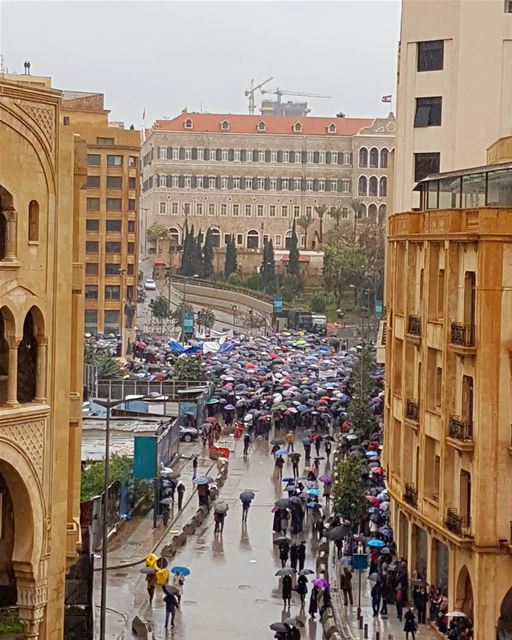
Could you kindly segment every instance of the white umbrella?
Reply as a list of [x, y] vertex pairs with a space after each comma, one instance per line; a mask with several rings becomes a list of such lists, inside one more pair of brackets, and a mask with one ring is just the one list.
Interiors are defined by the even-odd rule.
[[466, 614], [460, 611], [451, 611], [453, 612], [449, 612], [445, 615], [448, 617], [461, 617], [466, 618]]

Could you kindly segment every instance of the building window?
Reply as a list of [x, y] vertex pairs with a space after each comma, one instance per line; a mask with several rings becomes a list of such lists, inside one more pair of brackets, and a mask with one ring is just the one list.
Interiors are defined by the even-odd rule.
[[167, 177], [164, 175], [160, 175], [158, 178], [159, 186], [162, 187], [166, 187], [167, 181]]
[[196, 206], [196, 215], [198, 216], [202, 216], [203, 214], [203, 207], [202, 203], [197, 203]]
[[281, 247], [282, 245], [282, 236], [281, 234], [277, 234], [276, 236], [275, 234], [275, 241], [274, 243], [276, 247]]
[[106, 145], [110, 146], [114, 145], [114, 138], [108, 137], [97, 137], [96, 140], [96, 144], [99, 145]]
[[95, 241], [86, 241], [86, 253], [89, 254], [98, 254], [99, 252], [99, 242]]
[[209, 188], [211, 189], [215, 189], [216, 185], [216, 181], [215, 177], [211, 177], [213, 176], [209, 177]]
[[258, 205], [257, 206], [257, 216], [259, 217], [263, 217], [264, 215], [264, 206], [260, 204]]
[[173, 148], [172, 149], [172, 159], [174, 160], [178, 160], [179, 158], [179, 148], [175, 147]]
[[441, 126], [442, 104], [442, 97], [430, 97], [416, 98], [416, 110], [414, 123], [414, 127], [418, 128], [420, 127]]
[[[121, 189], [122, 187], [122, 177], [120, 176], [107, 176], [107, 188], [110, 189]], [[164, 178], [165, 180], [165, 175]]]
[[257, 126], [257, 130], [261, 132], [267, 131], [266, 130], [266, 126], [264, 122], [262, 121], [260, 121]]
[[106, 231], [109, 232], [121, 232], [122, 228], [122, 221], [120, 220], [113, 220], [107, 219], [106, 222]]
[[171, 214], [173, 215], [177, 215], [178, 213], [178, 203], [176, 202], [172, 202], [171, 207]]
[[261, 162], [265, 162], [265, 151], [260, 150], [258, 153], [258, 161]]
[[255, 230], [250, 230], [247, 234], [247, 243], [246, 245], [248, 249], [258, 249], [259, 245], [259, 233]]
[[282, 158], [282, 162], [284, 162], [288, 163], [289, 161], [289, 152], [287, 151], [283, 151]]
[[184, 179], [184, 184], [185, 188], [191, 188], [191, 176], [185, 176]]
[[28, 242], [38, 242], [39, 238], [39, 205], [36, 200], [32, 200], [29, 204], [28, 219]]
[[443, 69], [444, 47], [444, 40], [436, 40], [432, 41], [418, 42], [418, 47], [417, 72], [441, 70]]
[[287, 218], [288, 216], [288, 206], [286, 205], [282, 205], [281, 210], [281, 217], [283, 218]]
[[359, 167], [367, 167], [368, 165], [368, 151], [366, 148], [362, 147], [359, 151]]
[[120, 198], [108, 198], [107, 197], [106, 202], [107, 211], [121, 211], [122, 209], [122, 199]]
[[314, 183], [313, 179], [307, 179], [306, 182], [306, 190], [309, 191], [313, 191]]
[[298, 133], [302, 132], [302, 125], [300, 122], [296, 122], [293, 126], [293, 131]]
[[118, 335], [120, 327], [119, 322], [119, 318], [120, 312], [117, 310], [105, 310], [104, 315], [104, 333], [112, 333]]
[[99, 220], [91, 219], [87, 219], [86, 222], [86, 232], [99, 232]]
[[277, 162], [277, 152], [276, 150], [272, 150], [271, 153], [271, 162], [273, 163]]
[[289, 179], [287, 178], [283, 178], [281, 182], [281, 188], [284, 192], [285, 191], [289, 190]]
[[107, 155], [107, 165], [110, 166], [122, 166], [123, 164], [123, 156], [119, 155]]
[[106, 285], [105, 288], [105, 300], [119, 300], [120, 298], [120, 286], [118, 285]]
[[228, 178], [226, 177], [222, 177], [221, 180], [221, 188], [223, 189], [227, 189], [228, 187]]
[[100, 186], [100, 177], [98, 176], [87, 176], [87, 188], [99, 188]]
[[188, 129], [192, 129], [193, 127], [193, 123], [191, 119], [189, 118], [187, 118], [184, 123], [184, 128]]
[[159, 158], [160, 160], [164, 160], [167, 159], [167, 148], [165, 147], [160, 147], [159, 150]]
[[293, 207], [293, 210], [294, 218], [299, 218], [300, 216], [300, 206], [297, 205]]
[[208, 215], [210, 216], [214, 216], [215, 214], [215, 205], [214, 203], [210, 203], [208, 209]]
[[319, 180], [318, 183], [318, 190], [322, 192], [326, 191], [325, 190], [325, 180]]
[[135, 211], [136, 209], [136, 200], [134, 199], [129, 199], [128, 202], [128, 211]]
[[119, 242], [107, 242], [106, 241], [105, 246], [106, 253], [114, 254], [118, 254], [121, 253], [121, 243]]
[[247, 217], [251, 217], [252, 213], [252, 207], [250, 204], [246, 204], [245, 207], [245, 216]]
[[221, 155], [222, 161], [228, 161], [228, 150], [226, 149], [222, 149], [222, 153]]
[[368, 182], [366, 177], [364, 176], [360, 176], [358, 182], [358, 194], [359, 196], [363, 196], [367, 195], [368, 189]]
[[378, 212], [376, 204], [373, 203], [368, 206], [367, 214], [371, 221], [376, 222], [377, 220], [377, 212]]
[[98, 298], [98, 285], [86, 284], [85, 287], [85, 299], [88, 300], [97, 300]]
[[172, 187], [174, 188], [178, 188], [179, 186], [179, 176], [172, 176]]
[[313, 211], [312, 206], [306, 206], [305, 211], [306, 213], [306, 217], [311, 218], [313, 217]]
[[241, 153], [239, 149], [235, 150], [234, 151], [234, 161], [239, 162], [241, 158]]
[[135, 221], [133, 220], [129, 220], [128, 223], [128, 232], [130, 233], [134, 233], [135, 231]]
[[343, 207], [342, 210], [342, 218], [344, 219], [348, 219], [349, 215], [348, 209], [347, 207]]
[[113, 263], [105, 263], [105, 275], [108, 276], [116, 276], [120, 275], [120, 270], [121, 268], [119, 264]]
[[269, 208], [269, 217], [276, 217], [276, 205], [270, 205]]
[[379, 162], [379, 153], [377, 148], [373, 148], [370, 150], [369, 159], [369, 166], [372, 168], [378, 168]]
[[377, 177], [373, 176], [369, 178], [369, 196], [377, 197], [378, 193], [378, 181]]
[[237, 234], [236, 237], [236, 243], [239, 247], [240, 246], [243, 244], [243, 235], [241, 234]]
[[99, 211], [100, 207], [100, 202], [99, 198], [87, 198], [86, 202], [86, 206], [88, 211]]
[[380, 178], [379, 189], [379, 196], [382, 197], [386, 197], [387, 195], [387, 179], [386, 177], [382, 177]]
[[202, 189], [203, 187], [203, 176], [197, 176], [196, 179], [196, 185], [198, 189]]
[[325, 164], [326, 160], [326, 153], [324, 152], [319, 152], [319, 163], [321, 164]]
[[239, 204], [233, 204], [232, 212], [233, 216], [239, 216]]
[[333, 191], [333, 192], [338, 190], [338, 180], [331, 180], [330, 183], [330, 190]]
[[130, 254], [134, 254], [135, 252], [135, 244], [132, 242], [128, 242], [127, 247], [127, 253]]
[[388, 157], [389, 153], [387, 148], [382, 148], [380, 154], [380, 167], [383, 168], [387, 168], [388, 166]]
[[221, 129], [224, 130], [229, 130], [230, 128], [229, 122], [227, 120], [223, 120], [221, 123]]
[[90, 166], [98, 166], [100, 165], [101, 157], [99, 154], [88, 154], [87, 157], [87, 165]]
[[93, 333], [97, 332], [97, 309], [85, 309], [85, 321], [84, 328], [86, 332]]
[[270, 178], [270, 189], [272, 190], [276, 190], [277, 188], [277, 179], [275, 178]]
[[227, 204], [223, 203], [220, 206], [220, 215], [223, 216], [227, 216]]
[[258, 189], [260, 190], [264, 190], [265, 186], [265, 179], [263, 178], [258, 178]]
[[436, 152], [432, 153], [415, 153], [415, 169], [414, 180], [417, 182], [423, 179], [429, 175], [439, 173], [440, 169], [440, 152]]
[[295, 179], [294, 182], [294, 190], [296, 191], [300, 191], [301, 189], [301, 179]]
[[129, 156], [128, 165], [128, 166], [132, 168], [137, 167], [138, 162], [138, 158], [135, 156]]
[[240, 177], [234, 177], [233, 180], [233, 188], [238, 190], [239, 188], [240, 190]]
[[191, 148], [185, 148], [185, 160], [189, 160], [191, 159], [191, 155], [192, 151]]
[[64, 126], [68, 126], [70, 123], [70, 117], [68, 116], [64, 116], [63, 118], [63, 122]]
[[98, 275], [99, 271], [99, 264], [97, 263], [86, 263], [85, 268], [85, 274], [88, 275]]

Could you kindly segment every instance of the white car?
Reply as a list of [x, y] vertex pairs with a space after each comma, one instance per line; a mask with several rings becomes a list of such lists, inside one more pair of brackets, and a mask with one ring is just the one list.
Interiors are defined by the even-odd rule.
[[156, 290], [156, 282], [152, 279], [146, 279], [144, 285], [145, 290]]

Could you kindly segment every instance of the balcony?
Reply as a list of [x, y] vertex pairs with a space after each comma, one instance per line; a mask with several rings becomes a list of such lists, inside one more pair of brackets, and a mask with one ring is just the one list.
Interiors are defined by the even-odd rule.
[[474, 447], [473, 434], [473, 422], [468, 420], [463, 420], [457, 416], [450, 416], [449, 419], [448, 432], [449, 442], [458, 449], [464, 451], [472, 451]]
[[403, 495], [404, 500], [410, 505], [416, 508], [417, 506], [417, 492], [415, 484], [410, 483], [406, 483], [405, 487], [405, 491]]
[[415, 422], [419, 422], [419, 405], [416, 399], [408, 399], [406, 405], [406, 419]]
[[407, 325], [407, 334], [412, 337], [419, 340], [421, 337], [422, 325], [422, 321], [421, 316], [413, 315], [409, 315]]
[[470, 518], [463, 518], [458, 515], [457, 509], [452, 508], [448, 508], [446, 517], [445, 521], [445, 525], [447, 529], [456, 535], [460, 537], [472, 537], [471, 532], [471, 522]]
[[466, 324], [455, 322], [451, 322], [450, 339], [450, 345], [453, 350], [462, 355], [475, 354], [475, 325], [471, 324]]

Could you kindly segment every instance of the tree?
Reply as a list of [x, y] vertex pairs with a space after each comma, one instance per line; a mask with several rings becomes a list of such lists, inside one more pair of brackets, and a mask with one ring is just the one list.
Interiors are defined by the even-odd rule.
[[316, 292], [312, 297], [310, 301], [310, 308], [312, 312], [321, 314], [325, 313], [326, 307], [326, 298], [323, 292]]
[[229, 235], [227, 244], [226, 245], [226, 249], [224, 269], [224, 275], [227, 280], [233, 274], [237, 274], [238, 269], [237, 260], [237, 250], [234, 235]]
[[167, 239], [169, 236], [169, 230], [162, 224], [156, 221], [148, 227], [146, 233], [147, 239], [153, 241], [157, 241], [160, 239]]
[[216, 318], [214, 313], [211, 309], [203, 308], [197, 314], [197, 322], [199, 329], [202, 325], [206, 330], [213, 328]]
[[319, 220], [319, 236], [320, 244], [324, 243], [323, 242], [323, 221], [324, 217], [328, 210], [328, 209], [327, 205], [323, 204], [325, 205], [319, 205], [315, 207], [315, 212], [317, 213]]
[[208, 228], [205, 239], [204, 245], [202, 251], [202, 269], [201, 274], [203, 278], [207, 279], [211, 279], [214, 272], [214, 249], [213, 242], [212, 229]]
[[283, 300], [290, 303], [295, 301], [299, 293], [300, 287], [299, 277], [291, 274], [286, 274], [283, 278], [281, 283], [280, 290]]
[[299, 259], [300, 255], [298, 245], [298, 240], [296, 230], [296, 225], [295, 220], [293, 222], [291, 239], [290, 242], [289, 255], [289, 259], [287, 269], [288, 274], [298, 277], [299, 275]]
[[370, 403], [375, 384], [372, 375], [374, 368], [374, 362], [367, 347], [364, 347], [360, 353], [357, 361], [354, 366], [349, 388], [351, 399], [348, 409], [348, 419], [356, 432], [360, 435], [362, 440], [371, 439], [377, 426], [375, 416]]
[[308, 247], [308, 230], [310, 226], [313, 222], [311, 214], [307, 214], [309, 215], [304, 215], [300, 217], [297, 221], [298, 226], [304, 230], [305, 238], [304, 246], [307, 251]]
[[254, 272], [248, 276], [245, 283], [246, 287], [252, 290], [257, 291], [261, 291], [262, 287], [262, 278], [259, 272]]
[[173, 380], [178, 382], [187, 381], [203, 381], [207, 380], [207, 374], [202, 362], [202, 358], [195, 356], [180, 356], [175, 362], [173, 366]]
[[352, 533], [356, 533], [359, 527], [361, 519], [366, 512], [367, 506], [363, 481], [362, 477], [365, 471], [360, 459], [354, 455], [350, 455], [346, 458], [338, 462], [336, 466], [336, 478], [333, 488], [333, 511], [337, 515], [350, 523]]
[[266, 293], [271, 295], [275, 293], [277, 288], [276, 268], [273, 244], [272, 240], [264, 240], [262, 263], [260, 271], [262, 282], [262, 290]]
[[204, 237], [202, 231], [199, 231], [197, 236], [194, 240], [192, 246], [191, 271], [193, 272], [188, 275], [194, 276], [196, 274], [201, 276], [204, 274], [203, 257], [203, 243]]
[[185, 276], [190, 276], [194, 274], [192, 260], [193, 260], [194, 246], [193, 227], [191, 231], [188, 226], [188, 222], [185, 223], [183, 246], [183, 250], [181, 258], [181, 263], [179, 271], [180, 275]]
[[335, 220], [336, 226], [338, 228], [340, 224], [340, 222], [343, 216], [343, 211], [341, 207], [336, 207], [332, 206], [329, 210], [328, 213], [329, 217], [330, 217]]
[[168, 299], [161, 296], [159, 296], [155, 299], [150, 301], [149, 305], [153, 316], [160, 321], [160, 328], [163, 333], [163, 326], [164, 320], [168, 319], [171, 315], [171, 310], [170, 305]]
[[107, 353], [95, 353], [90, 358], [89, 364], [95, 365], [96, 369], [98, 380], [115, 379], [120, 379], [123, 374], [123, 370], [119, 362], [114, 357]]
[[330, 232], [323, 248], [324, 252], [324, 260], [323, 275], [325, 288], [335, 295], [337, 307], [341, 306], [341, 301], [345, 288], [350, 284], [359, 285], [365, 276], [367, 264], [366, 256], [359, 246], [348, 238], [347, 230], [341, 225]]

